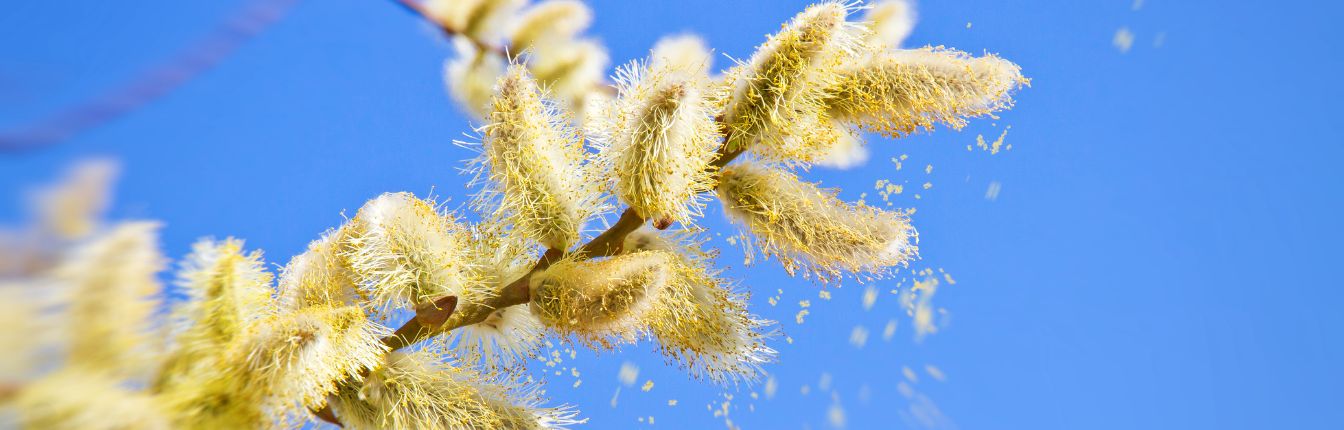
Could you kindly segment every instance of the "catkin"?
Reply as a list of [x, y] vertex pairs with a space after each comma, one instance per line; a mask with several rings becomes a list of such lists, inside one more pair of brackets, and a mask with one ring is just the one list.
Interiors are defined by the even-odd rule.
[[545, 326], [564, 336], [577, 340], [588, 346], [611, 348], [616, 344], [635, 341], [645, 330], [641, 318], [659, 304], [659, 296], [667, 284], [673, 255], [663, 251], [647, 251], [622, 255], [599, 261], [562, 260], [531, 279], [531, 310]]
[[720, 139], [713, 118], [713, 112], [702, 85], [706, 78], [693, 68], [699, 66], [666, 62], [659, 68], [651, 68], [636, 61], [618, 71], [619, 96], [608, 128], [597, 134], [603, 136], [600, 154], [603, 163], [614, 181], [615, 194], [644, 218], [672, 221], [686, 221], [699, 214], [703, 204], [696, 196], [712, 187], [710, 165], [716, 154]]
[[822, 280], [831, 280], [846, 272], [873, 276], [886, 274], [890, 268], [908, 263], [916, 254], [917, 234], [903, 213], [885, 211], [862, 205], [850, 205], [837, 199], [834, 193], [801, 181], [789, 172], [752, 163], [742, 163], [724, 168], [718, 189], [718, 193], [728, 215], [753, 233], [762, 252], [779, 258], [790, 274], [812, 275]]
[[822, 125], [826, 119], [825, 105], [826, 91], [834, 84], [837, 71], [858, 46], [856, 26], [845, 21], [850, 11], [845, 5], [837, 2], [824, 2], [807, 8], [757, 50], [750, 62], [737, 67], [728, 74], [729, 91], [723, 111], [727, 149], [742, 150], [750, 146], [762, 156], [772, 160], [811, 162], [838, 136]]
[[495, 211], [498, 218], [510, 220], [521, 234], [553, 249], [566, 249], [577, 241], [582, 224], [594, 208], [594, 185], [584, 174], [582, 142], [577, 133], [566, 125], [566, 121], [553, 106], [544, 100], [537, 83], [522, 66], [515, 65], [510, 68], [497, 84], [489, 120], [483, 131], [483, 158], [479, 163], [487, 170], [492, 189], [483, 196], [499, 196], [499, 201]]
[[1017, 65], [993, 55], [972, 57], [962, 52], [939, 48], [925, 48], [885, 53], [865, 63], [846, 68], [829, 93], [830, 97], [826, 102], [832, 116], [838, 120], [857, 124], [867, 130], [894, 136], [906, 135], [922, 129], [930, 130], [938, 122], [957, 129], [965, 126], [967, 118], [988, 115], [1011, 106], [1011, 92], [1027, 82]]

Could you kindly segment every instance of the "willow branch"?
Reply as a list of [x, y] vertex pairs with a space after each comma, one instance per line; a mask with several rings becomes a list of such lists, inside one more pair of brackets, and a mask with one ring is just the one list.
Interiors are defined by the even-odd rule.
[[[497, 295], [477, 305], [466, 306], [451, 314], [444, 324], [436, 328], [419, 323], [414, 317], [389, 336], [383, 339], [383, 343], [392, 350], [400, 349], [441, 333], [446, 333], [458, 328], [482, 322], [495, 310], [511, 306], [524, 304], [530, 301], [529, 285], [532, 276], [547, 269], [550, 265], [566, 255], [564, 250], [552, 248], [546, 251], [526, 274], [503, 287]], [[620, 253], [626, 237], [648, 221], [631, 208], [627, 208], [616, 222], [574, 252], [582, 258], [594, 258], [612, 256]], [[716, 158], [710, 165], [713, 170], [719, 170], [743, 153], [742, 149], [728, 150], [726, 137]], [[720, 118], [719, 123], [724, 126]]]

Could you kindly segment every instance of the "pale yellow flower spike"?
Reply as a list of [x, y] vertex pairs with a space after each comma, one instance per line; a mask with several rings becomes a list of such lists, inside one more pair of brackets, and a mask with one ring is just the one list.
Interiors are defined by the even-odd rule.
[[104, 374], [70, 369], [64, 369], [23, 387], [14, 400], [21, 428], [55, 430], [120, 430], [124, 429], [165, 430], [172, 429], [167, 413], [149, 394], [124, 388], [121, 380]]
[[582, 141], [554, 106], [544, 101], [539, 87], [522, 66], [514, 64], [497, 84], [489, 121], [483, 130], [483, 158], [478, 162], [487, 172], [493, 187], [481, 196], [486, 203], [497, 194], [499, 200], [495, 216], [510, 220], [523, 236], [555, 249], [566, 249], [577, 241], [583, 222], [595, 210], [596, 186], [584, 174]]
[[42, 190], [36, 195], [33, 203], [36, 217], [43, 231], [64, 239], [78, 239], [94, 233], [100, 226], [101, 218], [109, 203], [111, 186], [118, 172], [118, 167], [115, 162], [104, 160], [93, 160], [79, 163], [70, 169], [60, 183]]
[[728, 215], [753, 233], [763, 254], [778, 256], [788, 272], [795, 275], [800, 271], [824, 281], [834, 279], [847, 272], [872, 276], [886, 275], [892, 267], [906, 264], [917, 255], [917, 235], [904, 213], [884, 211], [863, 205], [850, 205], [837, 199], [833, 192], [802, 181], [787, 171], [750, 163], [742, 163], [724, 168], [718, 189], [718, 193]]
[[487, 116], [494, 85], [505, 69], [505, 59], [488, 51], [481, 51], [476, 45], [461, 39], [455, 39], [459, 55], [446, 61], [444, 65], [444, 80], [452, 96], [460, 103], [466, 107], [468, 113], [481, 120]]
[[447, 295], [457, 296], [460, 304], [482, 301], [493, 292], [472, 277], [468, 231], [449, 214], [441, 213], [433, 202], [417, 198], [409, 193], [387, 193], [369, 201], [359, 211], [348, 227], [351, 231], [343, 252], [353, 271], [360, 279], [359, 288], [372, 299], [373, 306], [378, 309], [411, 307]]
[[654, 229], [644, 228], [626, 237], [625, 249], [633, 251], [644, 250], [661, 250], [674, 252], [676, 256], [667, 286], [659, 298], [660, 303], [642, 319], [659, 343], [661, 351], [670, 358], [677, 360], [694, 376], [707, 378], [721, 384], [757, 380], [762, 374], [761, 366], [774, 360], [776, 352], [764, 344], [765, 340], [773, 335], [774, 322], [757, 318], [747, 311], [747, 296], [739, 293], [712, 268], [709, 258], [697, 241], [688, 238], [677, 240], [666, 238]]
[[824, 127], [826, 116], [824, 101], [827, 91], [835, 82], [837, 71], [858, 47], [857, 35], [863, 30], [845, 20], [851, 9], [839, 2], [824, 2], [807, 8], [757, 50], [748, 64], [740, 65], [729, 73], [730, 95], [723, 110], [729, 150], [739, 150], [756, 143], [755, 150], [771, 160], [811, 162], [838, 137], [830, 127]]
[[352, 229], [348, 226], [324, 233], [321, 238], [310, 243], [306, 251], [295, 257], [283, 268], [278, 284], [280, 308], [288, 310], [298, 310], [313, 306], [326, 305], [350, 305], [362, 303], [366, 300], [357, 289], [357, 280], [341, 250], [342, 243]]
[[601, 162], [615, 180], [615, 194], [644, 218], [671, 221], [689, 221], [692, 216], [700, 216], [703, 202], [699, 194], [712, 188], [712, 174], [709, 166], [715, 157], [720, 139], [714, 119], [713, 109], [705, 94], [703, 83], [707, 80], [698, 64], [687, 65], [665, 62], [661, 68], [651, 69], [635, 61], [617, 72], [619, 95], [608, 129], [602, 131]]
[[532, 48], [541, 49], [538, 45], [570, 40], [589, 26], [593, 20], [592, 12], [586, 4], [577, 0], [552, 0], [540, 3], [525, 10], [515, 23], [511, 38], [512, 48], [520, 52]]
[[156, 276], [166, 262], [158, 249], [158, 224], [150, 222], [132, 222], [121, 224], [81, 245], [55, 269], [55, 278], [67, 288], [65, 300], [68, 305], [65, 316], [69, 343], [68, 356], [70, 365], [122, 376], [140, 375], [155, 361], [146, 349], [149, 332], [147, 324], [157, 305], [151, 298], [162, 290]]
[[701, 38], [694, 35], [687, 34], [663, 37], [655, 44], [651, 51], [649, 60], [650, 68], [655, 69], [674, 68], [683, 70], [695, 76], [704, 76], [706, 79], [713, 63], [713, 57], [709, 49]]
[[307, 308], [296, 313], [277, 317], [258, 323], [253, 332], [231, 352], [230, 365], [240, 366], [251, 381], [245, 389], [249, 391], [260, 391], [272, 397], [279, 407], [295, 404], [306, 407], [320, 406], [327, 395], [335, 391], [337, 382], [347, 377], [358, 375], [362, 370], [376, 367], [387, 350], [380, 340], [389, 331], [366, 318], [363, 310], [355, 306]]
[[621, 343], [633, 342], [646, 332], [643, 317], [660, 304], [659, 297], [667, 286], [674, 255], [665, 251], [646, 251], [622, 255], [599, 261], [562, 260], [531, 279], [531, 311], [542, 323], [562, 336], [594, 348], [612, 348]]
[[901, 47], [903, 43], [913, 29], [917, 16], [914, 5], [908, 0], [885, 0], [869, 4], [862, 20], [869, 30], [865, 36], [865, 43], [871, 47], [881, 50], [887, 50]]
[[586, 96], [601, 85], [610, 60], [605, 48], [598, 42], [591, 40], [567, 40], [569, 41], [549, 43], [546, 49], [531, 51], [529, 63], [536, 80], [549, 89], [549, 93], [557, 100], [566, 102], [573, 110], [583, 109]]
[[374, 370], [362, 381], [347, 381], [348, 386], [330, 400], [331, 407], [347, 427], [353, 430], [370, 429], [407, 429], [411, 428], [431, 430], [468, 429], [545, 429], [562, 428], [573, 423], [573, 413], [567, 408], [539, 408], [532, 391], [522, 391], [494, 383], [506, 384], [510, 381], [491, 381], [470, 369], [458, 367], [441, 361], [427, 351], [398, 351], [388, 355], [384, 364]]
[[963, 52], [939, 48], [922, 48], [881, 54], [867, 63], [845, 69], [840, 80], [830, 92], [833, 97], [827, 101], [834, 118], [859, 125], [865, 129], [893, 136], [907, 135], [921, 129], [930, 130], [939, 122], [956, 129], [965, 125], [968, 118], [988, 115], [1011, 106], [1011, 92], [1028, 82], [1017, 65], [993, 55], [971, 57]]
[[491, 41], [500, 37], [504, 29], [508, 27], [516, 12], [526, 4], [526, 0], [429, 0], [422, 3], [429, 17], [433, 18], [440, 25], [453, 30], [474, 40]]

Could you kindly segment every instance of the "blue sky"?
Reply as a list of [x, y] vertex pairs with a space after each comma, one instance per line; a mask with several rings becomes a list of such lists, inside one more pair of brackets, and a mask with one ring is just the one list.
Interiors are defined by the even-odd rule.
[[[870, 164], [844, 173], [819, 168], [805, 174], [855, 200], [881, 178], [908, 185], [894, 205], [915, 208], [924, 268], [944, 269], [958, 281], [940, 290], [934, 302], [951, 315], [942, 331], [917, 344], [887, 281], [872, 311], [859, 306], [863, 286], [847, 285], [821, 301], [816, 284], [788, 278], [772, 263], [743, 268], [740, 253], [717, 236], [729, 273], [755, 292], [754, 310], [781, 323], [794, 343], [776, 342], [781, 361], [769, 368], [780, 386], [774, 398], [765, 400], [761, 386], [732, 388], [731, 421], [747, 428], [828, 428], [827, 411], [839, 400], [850, 428], [922, 428], [902, 415], [934, 403], [951, 424], [963, 429], [1343, 428], [1343, 295], [1337, 273], [1344, 136], [1340, 126], [1341, 10], [1337, 5], [1294, 0], [1273, 3], [1148, 0], [1136, 11], [1130, 1], [928, 2], [919, 5], [921, 19], [909, 42], [1000, 54], [1020, 64], [1034, 83], [1000, 119], [977, 121], [960, 133], [946, 129], [901, 140], [872, 139]], [[469, 152], [450, 144], [470, 127], [441, 87], [440, 66], [452, 49], [431, 30], [386, 0], [326, 0], [301, 3], [287, 18], [213, 69], [167, 97], [111, 124], [39, 152], [0, 156], [0, 218], [17, 221], [22, 187], [50, 178], [74, 159], [112, 155], [125, 165], [114, 216], [165, 220], [164, 244], [170, 256], [181, 257], [198, 236], [239, 236], [280, 264], [367, 199], [386, 191], [434, 192], [463, 203], [465, 178], [455, 173]], [[0, 127], [14, 126], [105, 89], [181, 49], [241, 2], [79, 1], [12, 3], [0, 23]], [[558, 402], [576, 403], [595, 428], [639, 428], [652, 415], [658, 428], [713, 428], [724, 425], [705, 408], [718, 408], [725, 390], [688, 379], [642, 344], [611, 354], [579, 353], [580, 388], [570, 375], [554, 376], [547, 393]], [[688, 31], [701, 34], [721, 53], [740, 58], [807, 3], [794, 1], [682, 1], [674, 2], [592, 2], [597, 18], [591, 33], [605, 41], [617, 63], [641, 56], [663, 34]], [[655, 389], [623, 388], [617, 408], [610, 406], [619, 366], [630, 360]], [[1008, 125], [1012, 150], [993, 155], [964, 148], [982, 134], [991, 141]], [[903, 365], [918, 373], [914, 389], [929, 403], [913, 402], [897, 391]], [[701, 224], [727, 236], [734, 231], [714, 207]], [[1111, 45], [1121, 26], [1136, 35], [1126, 54]], [[874, 333], [861, 350], [847, 340], [857, 324]], [[893, 317], [902, 321], [894, 339], [884, 343], [879, 332]], [[805, 325], [794, 324], [799, 299], [814, 303]], [[935, 381], [922, 369], [930, 363], [945, 372], [946, 381]], [[1002, 184], [997, 200], [984, 198], [990, 182]], [[830, 391], [818, 387], [823, 372], [831, 376]], [[899, 172], [888, 159], [909, 155]], [[765, 301], [783, 289], [778, 307]]]

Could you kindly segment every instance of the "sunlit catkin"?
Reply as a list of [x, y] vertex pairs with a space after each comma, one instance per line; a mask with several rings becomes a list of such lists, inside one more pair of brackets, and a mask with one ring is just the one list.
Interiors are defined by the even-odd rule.
[[323, 233], [321, 238], [310, 243], [305, 252], [292, 258], [282, 271], [278, 284], [278, 297], [280, 308], [288, 310], [296, 310], [319, 305], [346, 305], [363, 303], [364, 299], [357, 288], [358, 283], [356, 275], [350, 270], [349, 263], [341, 252], [342, 243], [348, 236], [351, 228], [345, 227]]
[[722, 384], [756, 380], [762, 373], [761, 366], [774, 360], [775, 352], [764, 343], [773, 333], [770, 328], [775, 323], [752, 316], [747, 309], [747, 296], [739, 293], [713, 269], [709, 257], [696, 240], [667, 238], [657, 231], [647, 228], [636, 231], [626, 238], [625, 249], [636, 252], [643, 250], [660, 250], [674, 252], [675, 258], [670, 266], [671, 271], [667, 286], [659, 297], [660, 304], [641, 318], [659, 344], [660, 350], [668, 357], [681, 363], [693, 376], [706, 378]]
[[863, 17], [863, 21], [868, 30], [865, 35], [865, 41], [868, 46], [880, 50], [888, 50], [900, 47], [913, 29], [916, 19], [916, 13], [914, 5], [908, 0], [883, 0], [869, 4]]
[[235, 367], [239, 377], [247, 379], [244, 396], [257, 396], [282, 408], [290, 404], [308, 407], [320, 405], [327, 395], [334, 392], [338, 381], [357, 374], [362, 370], [377, 366], [386, 350], [380, 339], [387, 331], [368, 319], [360, 308], [353, 306], [315, 307], [269, 319], [258, 324], [230, 351], [227, 365]]
[[196, 243], [179, 272], [177, 284], [190, 296], [181, 306], [182, 317], [189, 319], [191, 326], [179, 339], [189, 348], [211, 348], [231, 342], [255, 321], [266, 317], [274, 313], [271, 295], [271, 274], [265, 271], [260, 251], [244, 252], [242, 240], [232, 239], [221, 241], [206, 239]]
[[571, 423], [572, 414], [563, 408], [536, 408], [532, 400], [503, 387], [491, 387], [492, 383], [509, 381], [493, 381], [474, 371], [444, 362], [427, 351], [398, 351], [388, 355], [383, 364], [374, 369], [362, 380], [346, 381], [347, 386], [330, 399], [330, 405], [348, 429], [411, 428], [437, 430], [504, 428], [511, 429], [538, 429], [561, 428]]
[[441, 213], [434, 203], [417, 198], [408, 193], [387, 193], [369, 201], [359, 211], [348, 227], [351, 231], [345, 245], [344, 255], [359, 280], [360, 289], [379, 307], [408, 307], [448, 295], [458, 296], [459, 303], [481, 301], [489, 292], [471, 278], [469, 248], [466, 229], [449, 214]]
[[868, 130], [894, 136], [906, 135], [922, 129], [931, 129], [939, 122], [956, 129], [965, 126], [967, 118], [988, 115], [1011, 106], [1011, 92], [1027, 82], [1017, 65], [993, 55], [973, 57], [958, 51], [939, 48], [926, 48], [911, 50], [902, 50], [880, 55], [865, 63], [846, 68], [831, 92], [832, 96], [827, 102], [834, 118], [859, 125]]
[[531, 279], [531, 311], [544, 325], [562, 335], [588, 346], [610, 348], [619, 343], [633, 341], [646, 331], [642, 318], [659, 305], [659, 296], [667, 285], [674, 256], [667, 251], [647, 251], [622, 255], [599, 261], [562, 260]]
[[828, 146], [837, 137], [818, 125], [825, 120], [825, 94], [835, 81], [837, 70], [857, 45], [855, 26], [844, 21], [850, 11], [843, 3], [825, 2], [807, 8], [757, 50], [749, 63], [740, 65], [729, 73], [730, 93], [723, 114], [728, 150], [739, 150], [755, 144], [755, 150], [770, 159], [809, 162], [819, 155], [816, 148]]
[[610, 127], [601, 133], [606, 141], [601, 151], [602, 162], [615, 182], [615, 194], [644, 218], [672, 221], [687, 221], [693, 216], [698, 216], [703, 205], [696, 196], [713, 187], [710, 166], [720, 142], [710, 103], [706, 100], [703, 83], [706, 79], [695, 65], [664, 63], [663, 67], [654, 69], [636, 62], [619, 70], [617, 76], [619, 96], [612, 113]]
[[510, 220], [521, 234], [546, 246], [557, 249], [566, 249], [577, 241], [582, 223], [593, 210], [594, 186], [584, 174], [582, 142], [577, 133], [566, 125], [566, 121], [554, 106], [544, 101], [537, 83], [522, 66], [515, 65], [498, 81], [488, 124], [483, 129], [483, 166], [492, 185], [486, 196], [498, 196], [497, 216]]
[[65, 300], [68, 304], [65, 315], [69, 340], [68, 355], [71, 365], [101, 370], [124, 376], [144, 370], [152, 361], [145, 348], [148, 332], [148, 321], [157, 306], [151, 297], [162, 290], [156, 276], [166, 263], [158, 248], [158, 224], [150, 222], [123, 223], [77, 247], [55, 270], [56, 279], [67, 288]]
[[846, 272], [870, 275], [884, 275], [894, 266], [904, 265], [917, 255], [917, 235], [904, 213], [884, 211], [863, 205], [850, 205], [837, 199], [833, 192], [802, 181], [787, 171], [750, 163], [731, 165], [722, 172], [718, 193], [728, 215], [753, 233], [762, 252], [779, 258], [788, 272], [794, 274], [814, 275], [823, 280], [836, 278]]

